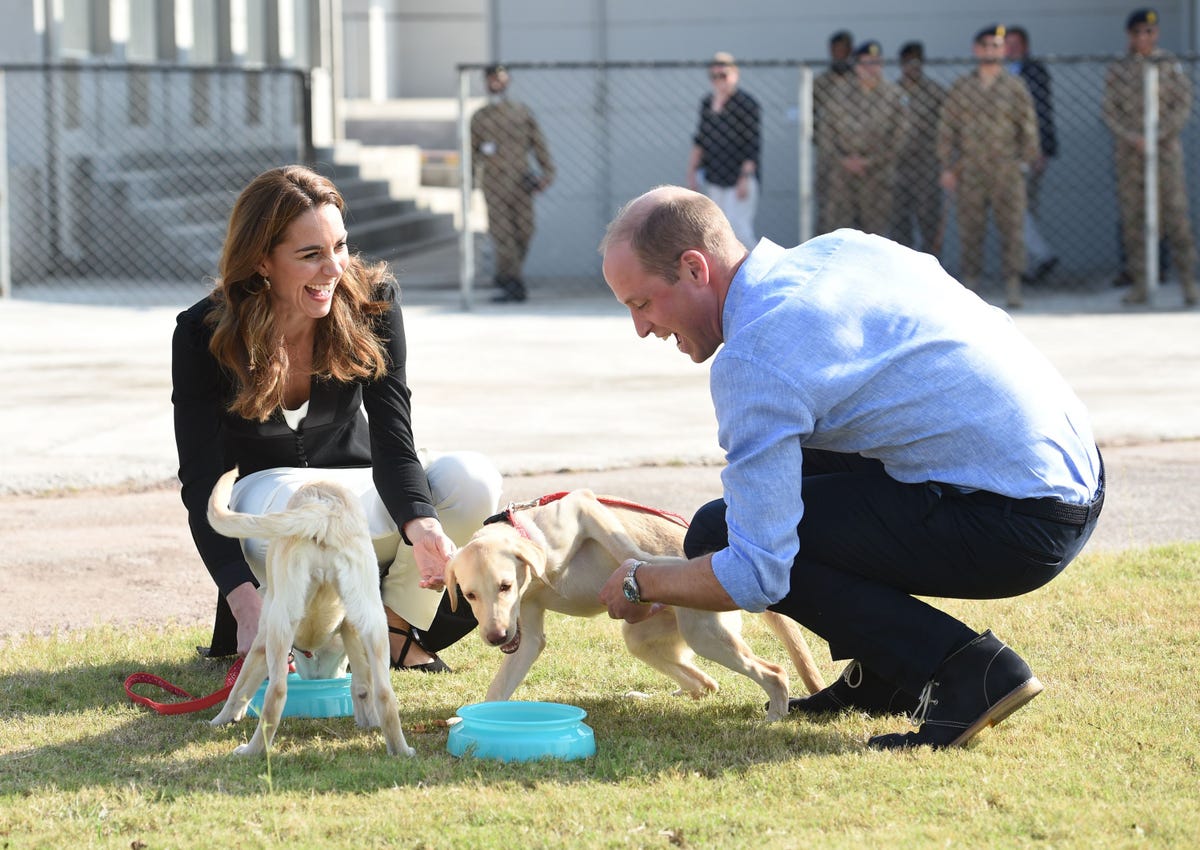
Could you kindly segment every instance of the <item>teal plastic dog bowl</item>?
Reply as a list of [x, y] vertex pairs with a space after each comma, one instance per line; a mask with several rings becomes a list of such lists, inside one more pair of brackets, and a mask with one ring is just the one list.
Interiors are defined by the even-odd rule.
[[470, 756], [514, 762], [551, 758], [569, 760], [586, 758], [596, 753], [594, 731], [582, 722], [588, 712], [578, 707], [559, 703], [524, 701], [481, 702], [464, 706], [456, 712], [461, 721], [452, 727], [448, 735], [447, 749], [454, 757]]
[[[297, 673], [290, 673], [287, 678], [287, 693], [282, 717], [298, 717], [321, 718], [352, 716], [354, 712], [350, 687], [351, 677], [347, 675], [343, 677], [330, 679], [301, 679]], [[259, 717], [268, 682], [264, 680], [248, 706], [247, 713], [252, 717]]]

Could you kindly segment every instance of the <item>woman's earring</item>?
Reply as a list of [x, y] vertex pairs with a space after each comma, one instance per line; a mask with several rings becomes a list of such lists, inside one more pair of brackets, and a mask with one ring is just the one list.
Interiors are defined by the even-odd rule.
[[264, 291], [269, 291], [271, 288], [271, 283], [268, 277], [263, 276]]

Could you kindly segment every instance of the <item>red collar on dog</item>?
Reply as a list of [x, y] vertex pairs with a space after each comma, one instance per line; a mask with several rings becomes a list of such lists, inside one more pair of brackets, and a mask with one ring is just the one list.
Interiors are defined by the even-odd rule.
[[[484, 525], [500, 522], [505, 522], [513, 526], [525, 539], [531, 539], [527, 531], [516, 519], [515, 513], [521, 510], [545, 505], [561, 499], [568, 495], [570, 491], [563, 491], [550, 494], [521, 503], [511, 503], [502, 511], [486, 519]], [[661, 509], [647, 506], [627, 500], [604, 496], [596, 497], [602, 504], [633, 509], [665, 518], [685, 528], [689, 527], [688, 521], [678, 514]]]

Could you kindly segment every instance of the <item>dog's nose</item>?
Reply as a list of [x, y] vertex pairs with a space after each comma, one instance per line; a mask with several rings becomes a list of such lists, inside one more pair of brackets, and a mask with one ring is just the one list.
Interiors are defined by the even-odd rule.
[[501, 646], [508, 642], [509, 638], [506, 630], [493, 629], [486, 632], [485, 638], [488, 644], [492, 646]]

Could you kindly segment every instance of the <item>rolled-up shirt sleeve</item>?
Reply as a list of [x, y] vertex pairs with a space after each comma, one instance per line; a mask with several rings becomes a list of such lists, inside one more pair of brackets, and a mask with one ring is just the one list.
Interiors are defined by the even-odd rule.
[[812, 414], [791, 382], [764, 362], [726, 356], [717, 358], [711, 370], [711, 390], [719, 424], [719, 439], [728, 463], [721, 476], [727, 505], [728, 547], [712, 555], [713, 574], [741, 609], [759, 612], [786, 596], [790, 588], [793, 562], [799, 549], [798, 527], [803, 511], [801, 490], [802, 442], [812, 431]]

